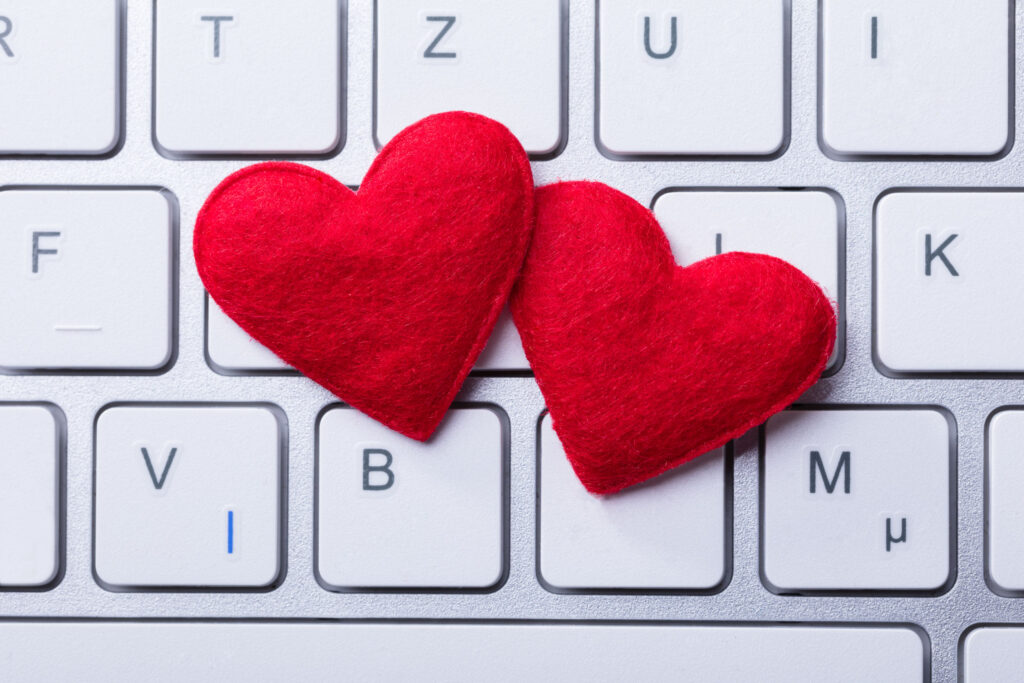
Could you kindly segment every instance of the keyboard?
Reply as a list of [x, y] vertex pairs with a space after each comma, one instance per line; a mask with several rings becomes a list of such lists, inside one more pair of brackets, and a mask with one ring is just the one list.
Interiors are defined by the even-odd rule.
[[[1016, 143], [1021, 7], [1010, 0], [516, 0], [0, 0], [0, 680], [397, 680], [1024, 681], [1024, 354], [1020, 255], [1024, 249], [1024, 153]], [[536, 180], [600, 179], [653, 208], [681, 265], [731, 250], [782, 256], [817, 280], [839, 306], [839, 339], [825, 376], [793, 407], [723, 448], [617, 496], [586, 494], [569, 468], [507, 313], [434, 439], [422, 444], [399, 436], [344, 405], [247, 337], [204, 293], [190, 249], [196, 213], [221, 178], [259, 159], [297, 159], [357, 187], [380, 146], [425, 114], [452, 109], [476, 110], [508, 125], [531, 155]]]

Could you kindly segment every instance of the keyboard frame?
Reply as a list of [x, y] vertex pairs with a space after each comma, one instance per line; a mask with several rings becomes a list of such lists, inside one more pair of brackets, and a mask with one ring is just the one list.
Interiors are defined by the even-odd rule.
[[[6, 618], [315, 619], [388, 620], [637, 620], [734, 623], [762, 622], [914, 624], [924, 630], [931, 645], [929, 666], [936, 680], [956, 680], [960, 638], [972, 624], [1024, 623], [1024, 602], [995, 594], [986, 583], [984, 476], [986, 422], [995, 409], [1024, 403], [1024, 385], [1014, 376], [939, 376], [887, 377], [873, 361], [873, 211], [877, 198], [888, 189], [905, 187], [1004, 188], [1024, 186], [1024, 153], [1018, 144], [994, 160], [954, 158], [843, 160], [831, 159], [819, 144], [818, 0], [791, 0], [790, 88], [787, 144], [780, 155], [747, 160], [734, 157], [610, 159], [595, 145], [596, 7], [594, 0], [564, 0], [568, 9], [565, 142], [559, 154], [533, 164], [537, 184], [563, 179], [596, 179], [611, 184], [648, 206], [664, 188], [825, 187], [839, 194], [845, 206], [845, 349], [840, 367], [805, 394], [801, 404], [875, 405], [923, 404], [947, 407], [956, 421], [955, 582], [946, 592], [928, 597], [883, 594], [776, 595], [761, 582], [759, 558], [759, 459], [757, 429], [738, 439], [732, 449], [731, 577], [723, 589], [711, 595], [624, 592], [554, 593], [543, 588], [536, 575], [536, 434], [544, 402], [532, 377], [475, 374], [466, 381], [459, 402], [498, 404], [509, 418], [508, 580], [495, 592], [331, 592], [318, 585], [314, 569], [314, 464], [317, 415], [337, 398], [302, 377], [277, 373], [221, 375], [208, 364], [205, 352], [205, 297], [191, 254], [192, 225], [204, 198], [223, 177], [255, 160], [251, 158], [170, 159], [160, 154], [152, 140], [153, 0], [126, 0], [124, 19], [123, 121], [121, 146], [105, 158], [0, 157], [0, 186], [159, 186], [172, 192], [180, 206], [176, 360], [163, 374], [18, 374], [0, 378], [0, 402], [52, 402], [66, 416], [66, 461], [62, 579], [49, 591], [0, 591], [0, 615]], [[110, 403], [251, 402], [271, 402], [285, 413], [288, 425], [286, 578], [270, 592], [190, 591], [111, 592], [98, 585], [92, 574], [92, 478], [94, 418]], [[347, 184], [357, 185], [374, 157], [374, 0], [341, 0], [344, 42], [343, 149], [329, 158], [304, 161]], [[1021, 65], [1014, 64], [1011, 104], [1020, 99]], [[1024, 18], [1024, 4], [1009, 2], [1017, 26]], [[1021, 35], [1014, 33], [1014, 54], [1024, 54]], [[1022, 129], [1021, 112], [1014, 112], [1013, 133]]]

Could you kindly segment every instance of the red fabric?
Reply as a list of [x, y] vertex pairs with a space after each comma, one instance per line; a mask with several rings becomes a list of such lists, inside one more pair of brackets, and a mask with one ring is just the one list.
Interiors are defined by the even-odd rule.
[[562, 445], [580, 481], [592, 493], [606, 494], [643, 481], [728, 442], [790, 404], [815, 382], [826, 365], [835, 340], [836, 320], [833, 307], [819, 286], [794, 267], [774, 257], [732, 252], [682, 268], [675, 264], [668, 241], [651, 212], [627, 196], [600, 183], [572, 182], [544, 186], [537, 191], [537, 219], [533, 239], [511, 301], [513, 316]]
[[525, 255], [533, 224], [534, 198], [532, 174], [526, 153], [508, 129], [489, 119], [462, 111], [430, 116], [402, 131], [376, 157], [357, 194], [318, 170], [291, 163], [261, 163], [233, 173], [214, 190], [198, 215], [193, 244], [198, 271], [208, 292], [230, 318], [277, 355], [351, 405], [393, 429], [415, 439], [425, 440], [435, 429], [481, 351], [506, 300]]

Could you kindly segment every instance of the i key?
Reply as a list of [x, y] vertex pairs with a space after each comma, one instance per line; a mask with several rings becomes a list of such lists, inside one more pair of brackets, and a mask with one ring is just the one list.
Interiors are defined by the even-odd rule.
[[276, 408], [262, 405], [180, 405], [167, 406], [120, 404], [105, 408], [97, 418], [95, 441], [95, 574], [104, 585], [124, 589], [214, 587], [260, 588], [273, 585], [281, 571], [281, 556], [284, 415]]
[[951, 416], [933, 408], [861, 408], [831, 407], [791, 409], [772, 417], [764, 426], [762, 523], [763, 577], [770, 588], [781, 593], [860, 590], [940, 591], [950, 577], [951, 468], [952, 460]]
[[6, 0], [0, 4], [0, 99], [0, 154], [53, 155], [103, 155], [113, 151], [120, 139], [120, 27], [121, 3], [117, 0]]
[[290, 0], [286, 6], [274, 0], [236, 0], [223, 4], [201, 0], [157, 0], [155, 7], [154, 133], [159, 147], [168, 155], [289, 154], [325, 154], [337, 148], [341, 140], [341, 22], [337, 0]]
[[317, 475], [317, 573], [321, 583], [332, 589], [401, 588], [405, 589], [458, 588], [485, 589], [498, 585], [503, 575], [504, 426], [497, 410], [488, 407], [452, 408], [428, 443], [422, 443], [399, 435], [353, 409], [335, 406], [322, 414], [318, 427]]
[[376, 138], [379, 145], [385, 144], [402, 128], [430, 114], [452, 110], [473, 111], [495, 119], [509, 127], [530, 154], [552, 153], [561, 145], [562, 80], [564, 76], [561, 57], [562, 25], [560, 0], [446, 0], [435, 5], [432, 0], [376, 0]]
[[821, 138], [826, 148], [836, 155], [996, 155], [1010, 142], [1011, 86], [1009, 67], [1012, 62], [1011, 32], [1012, 1], [998, 0], [906, 0], [895, 3], [876, 0], [825, 0], [821, 1]]
[[164, 191], [145, 189], [37, 189], [0, 189], [0, 318], [7, 321], [0, 339], [0, 366], [10, 371], [109, 370], [155, 371], [167, 365], [172, 356], [172, 292], [175, 213], [173, 199]]

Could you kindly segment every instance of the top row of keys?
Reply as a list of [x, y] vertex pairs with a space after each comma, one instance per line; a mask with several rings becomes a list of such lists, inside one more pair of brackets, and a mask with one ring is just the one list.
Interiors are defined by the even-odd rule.
[[[788, 5], [787, 0], [683, 0], [620, 0], [597, 3], [597, 143], [610, 157], [681, 156], [773, 157], [784, 150], [788, 139]], [[917, 155], [986, 157], [1003, 153], [1011, 144], [1012, 0], [977, 0], [966, 13], [959, 0], [910, 0], [879, 9], [875, 0], [822, 0], [820, 4], [820, 142], [825, 153], [838, 158]], [[160, 152], [171, 157], [254, 155], [322, 156], [336, 153], [343, 144], [344, 11], [337, 0], [292, 0], [286, 13], [275, 0], [238, 0], [220, 9], [205, 0], [154, 0], [153, 139]], [[506, 123], [533, 155], [543, 157], [557, 153], [565, 139], [567, 64], [564, 57], [568, 20], [564, 0], [445, 0], [375, 0], [374, 138], [379, 147], [413, 121], [439, 111], [461, 109], [479, 112]], [[3, 0], [0, 4], [0, 88], [6, 105], [0, 113], [0, 155], [107, 155], [115, 152], [123, 135], [123, 0]]]

